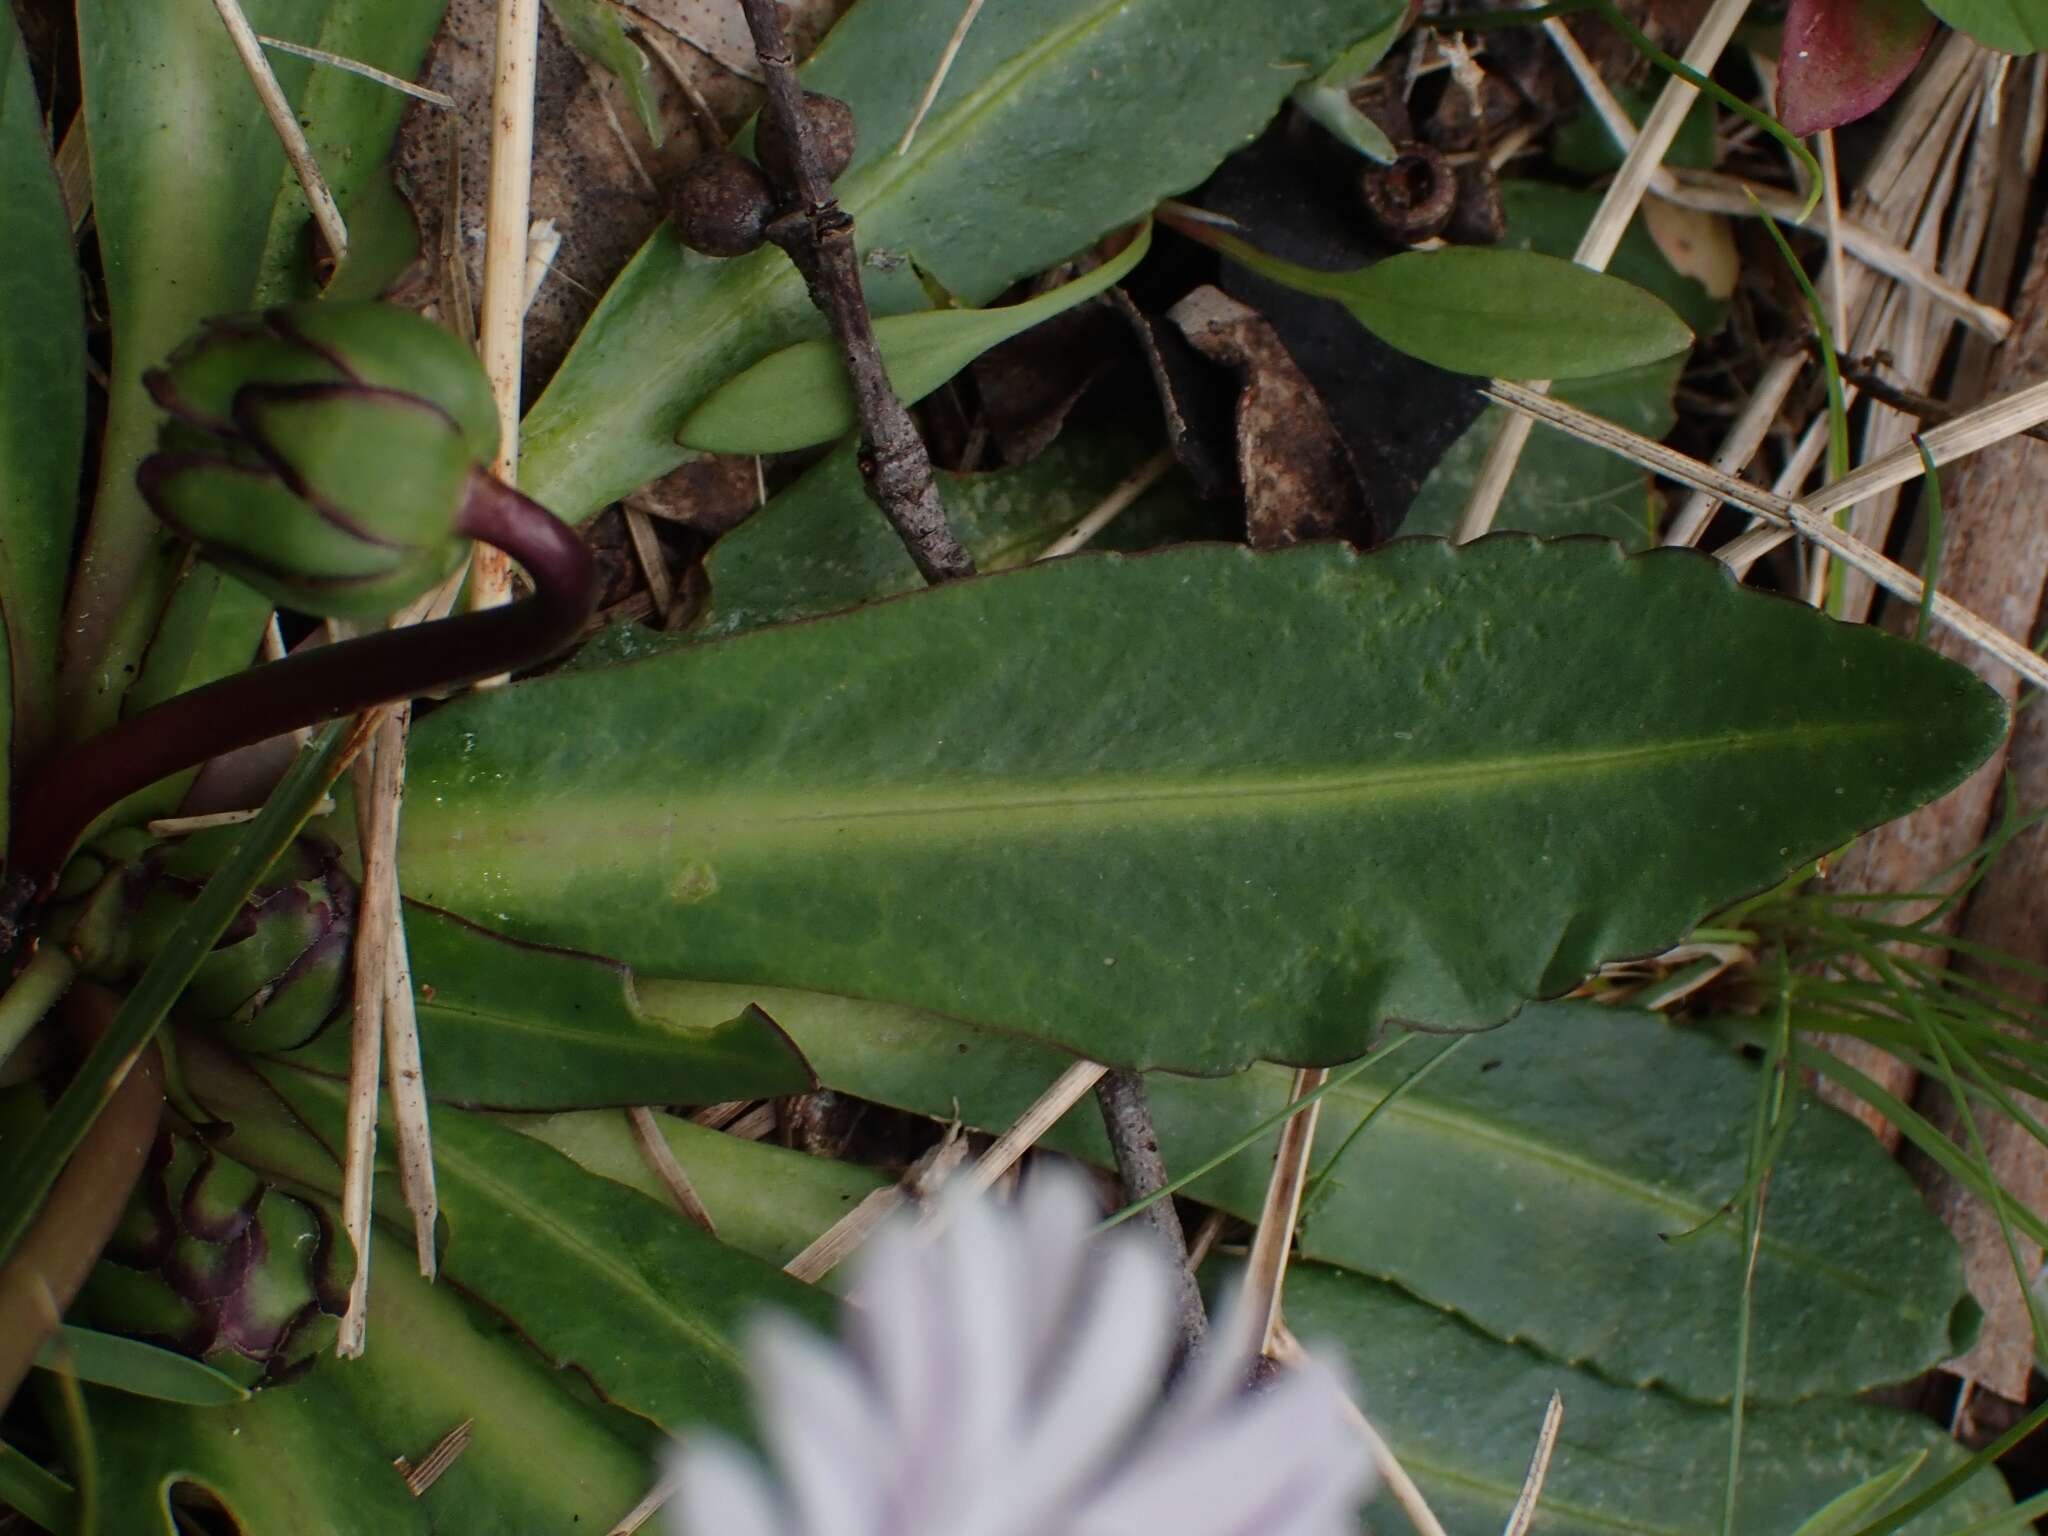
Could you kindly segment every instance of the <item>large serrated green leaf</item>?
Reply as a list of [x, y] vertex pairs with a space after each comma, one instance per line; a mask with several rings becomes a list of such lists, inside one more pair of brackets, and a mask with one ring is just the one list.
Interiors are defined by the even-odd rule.
[[[518, 937], [601, 951], [649, 973], [789, 986], [902, 1002], [1044, 1037], [1103, 1060], [1216, 1072], [1256, 1059], [1341, 1061], [1357, 1055], [1383, 1018], [1475, 1029], [1571, 986], [1603, 961], [1675, 943], [1702, 915], [1956, 783], [2000, 738], [2004, 709], [1969, 673], [1927, 652], [1738, 587], [1718, 563], [1680, 550], [1627, 559], [1611, 544], [1498, 537], [1465, 547], [1406, 540], [1370, 556], [1318, 545], [1266, 556], [1215, 546], [1065, 560], [620, 666], [541, 680], [453, 703], [415, 731], [401, 865], [410, 894]], [[1668, 655], [1640, 639], [1649, 629], [1688, 637]]]
[[[381, 1239], [371, 1271], [369, 1351], [358, 1361], [323, 1356], [291, 1383], [264, 1389], [246, 1403], [196, 1414], [109, 1391], [90, 1394], [110, 1534], [171, 1536], [163, 1508], [166, 1493], [182, 1484], [217, 1497], [246, 1536], [398, 1536], [410, 1532], [463, 1536], [545, 1530], [602, 1532], [633, 1507], [654, 1475], [640, 1451], [608, 1427], [512, 1335], [462, 1302], [448, 1286], [431, 1286], [413, 1273], [410, 1253]], [[410, 1493], [394, 1458], [418, 1462], [465, 1419], [471, 1422], [466, 1447], [421, 1498]]]
[[[743, 1363], [737, 1333], [757, 1306], [770, 1303], [813, 1319], [826, 1316], [828, 1300], [773, 1268], [713, 1240], [662, 1201], [586, 1173], [561, 1153], [486, 1117], [447, 1107], [432, 1117], [436, 1181], [448, 1237], [440, 1268], [446, 1279], [517, 1323], [522, 1333], [550, 1362], [582, 1371], [608, 1400], [668, 1427], [707, 1422], [737, 1427]], [[345, 1085], [280, 1066], [264, 1065], [263, 1079], [304, 1123], [330, 1147], [341, 1145]]]
[[[1196, 184], [1228, 153], [1261, 131], [1287, 93], [1347, 46], [1393, 19], [1405, 0], [1307, 0], [1249, 9], [1230, 0], [1055, 0], [991, 7], [975, 21], [908, 153], [894, 152], [959, 15], [957, 0], [861, 0], [804, 66], [805, 85], [849, 100], [858, 115], [860, 150], [835, 189], [855, 223], [870, 282], [911, 257], [963, 303], [987, 303], [1013, 280], [1051, 265], [1148, 210], [1160, 197]], [[621, 274], [525, 425], [521, 485], [561, 515], [576, 521], [681, 462], [675, 428], [713, 386], [769, 351], [823, 331], [786, 256], [773, 248], [727, 262], [689, 256], [664, 227]], [[913, 282], [882, 307], [922, 307]]]
[[[0, 742], [11, 742], [11, 751], [0, 750], [0, 804], [5, 802], [12, 754], [35, 754], [48, 730], [60, 616], [76, 513], [85, 427], [85, 325], [69, 224], [44, 142], [43, 117], [12, 14], [0, 18], [0, 207], [6, 210], [0, 241], [0, 465], [0, 639], [6, 665], [0, 669]], [[0, 809], [0, 843], [6, 836], [5, 811]]]
[[[1387, 1280], [1486, 1329], [1629, 1382], [1655, 1380], [1698, 1399], [1727, 1396], [1743, 1264], [1739, 1222], [1727, 1217], [1685, 1243], [1669, 1238], [1706, 1222], [1744, 1186], [1744, 1136], [1755, 1089], [1754, 1070], [1718, 1044], [1647, 1015], [1581, 1003], [1533, 1006], [1511, 1025], [1472, 1042], [1393, 1102], [1336, 1162], [1351, 1132], [1442, 1043], [1415, 1042], [1325, 1097], [1299, 1241], [1302, 1254]], [[1798, 1113], [1777, 1173], [1758, 1268], [1750, 1394], [1766, 1400], [1858, 1391], [1911, 1376], [1953, 1354], [1951, 1318], [1966, 1300], [1956, 1248], [1890, 1158], [1846, 1118], [1811, 1104]], [[805, 1047], [827, 1087], [899, 1107], [996, 1131], [1010, 1125], [1070, 1061], [1047, 1046], [907, 1010], [827, 996], [648, 980], [647, 1006], [685, 1021], [721, 1017], [742, 996], [757, 997]], [[1293, 1074], [1266, 1066], [1217, 1081], [1156, 1074], [1147, 1080], [1168, 1170], [1184, 1175], [1227, 1149], [1287, 1104]], [[1277, 1131], [1190, 1187], [1191, 1196], [1249, 1220], [1260, 1213]], [[1045, 1144], [1104, 1165], [1109, 1153], [1094, 1107], [1083, 1104], [1049, 1133]]]
[[[1519, 1494], [1546, 1403], [1554, 1390], [1564, 1399], [1564, 1419], [1532, 1531], [1552, 1536], [1709, 1536], [1719, 1532], [1729, 1433], [1727, 1413], [1621, 1387], [1490, 1339], [1366, 1280], [1310, 1263], [1289, 1271], [1286, 1295], [1289, 1324], [1306, 1341], [1337, 1344], [1356, 1377], [1364, 1409], [1448, 1528], [1458, 1532], [1500, 1529]], [[1909, 1453], [1927, 1452], [1930, 1476], [1956, 1466], [1967, 1454], [1923, 1417], [1847, 1401], [1825, 1400], [1751, 1410], [1745, 1421], [1741, 1500], [1735, 1529], [1747, 1536], [1789, 1536], [1818, 1503], [1859, 1483]], [[1917, 1536], [1933, 1536], [2010, 1507], [2010, 1499], [1995, 1471], [1968, 1482], [1950, 1504], [1906, 1528]], [[1401, 1527], [1396, 1505], [1376, 1504], [1388, 1530]]]
[[[801, 1093], [814, 1083], [801, 1055], [767, 1017], [746, 1008], [702, 1028], [684, 1028], [648, 1015], [638, 1003], [630, 970], [595, 956], [523, 945], [417, 904], [407, 904], [406, 930], [416, 989], [426, 1087], [437, 1102], [526, 1110], [640, 1103], [700, 1103]], [[278, 1054], [278, 1060], [344, 1078], [350, 1062], [346, 1012], [306, 1045]]]

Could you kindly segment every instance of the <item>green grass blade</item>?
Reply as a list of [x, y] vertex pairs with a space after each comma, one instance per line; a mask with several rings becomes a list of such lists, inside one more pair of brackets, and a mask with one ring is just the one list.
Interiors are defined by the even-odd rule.
[[222, 1406], [247, 1400], [250, 1390], [199, 1360], [134, 1339], [62, 1323], [39, 1354], [35, 1364], [48, 1371], [70, 1370], [81, 1380], [161, 1401], [196, 1407]]

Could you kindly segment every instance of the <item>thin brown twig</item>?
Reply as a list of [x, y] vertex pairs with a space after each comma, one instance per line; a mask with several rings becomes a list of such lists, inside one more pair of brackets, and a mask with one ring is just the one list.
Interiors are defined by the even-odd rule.
[[[1128, 1203], [1143, 1200], [1164, 1188], [1168, 1180], [1147, 1100], [1143, 1075], [1132, 1070], [1107, 1071], [1095, 1089]], [[1188, 1266], [1185, 1236], [1170, 1199], [1157, 1199], [1146, 1207], [1140, 1218], [1150, 1225], [1177, 1267], [1180, 1281], [1176, 1320], [1183, 1352], [1189, 1354], [1200, 1348], [1207, 1332], [1207, 1318], [1200, 1293]]]
[[837, 203], [822, 169], [816, 139], [774, 0], [742, 0], [768, 90], [768, 108], [783, 128], [795, 185], [778, 188], [785, 209], [769, 226], [767, 237], [786, 252], [804, 278], [813, 301], [829, 322], [849, 375], [860, 425], [860, 465], [867, 492], [890, 522], [926, 581], [933, 584], [974, 574], [972, 561], [950, 528], [938, 494], [926, 445], [884, 370], [860, 280], [851, 219]]

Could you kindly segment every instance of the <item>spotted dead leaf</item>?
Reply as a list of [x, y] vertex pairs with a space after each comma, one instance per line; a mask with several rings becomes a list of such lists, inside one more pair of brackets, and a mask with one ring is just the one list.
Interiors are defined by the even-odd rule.
[[1194, 347], [1213, 362], [1234, 370], [1239, 380], [1236, 420], [1239, 469], [1244, 489], [1248, 541], [1256, 548], [1276, 548], [1316, 539], [1341, 538], [1363, 545], [1373, 542], [1373, 531], [1358, 471], [1315, 390], [1268, 323], [1256, 311], [1207, 284], [1189, 293], [1168, 314]]

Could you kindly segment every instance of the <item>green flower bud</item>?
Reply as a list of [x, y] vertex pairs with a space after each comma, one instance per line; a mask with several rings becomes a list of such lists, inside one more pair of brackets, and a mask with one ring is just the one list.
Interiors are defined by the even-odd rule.
[[[348, 1001], [356, 891], [333, 844], [305, 834], [270, 867], [205, 959], [170, 1014], [173, 1021], [211, 1033], [239, 1051], [287, 1051], [306, 1044], [343, 1011]], [[53, 913], [53, 923], [88, 975], [112, 985], [126, 985], [161, 948], [241, 829], [229, 826], [132, 853], [112, 836], [90, 850], [104, 870], [96, 885]]]
[[137, 482], [159, 519], [193, 539], [208, 558], [286, 606], [322, 616], [379, 620], [440, 582], [456, 567], [467, 544], [457, 530], [472, 479], [496, 453], [499, 420], [487, 380], [477, 360], [448, 332], [411, 312], [373, 303], [308, 303], [215, 322], [144, 379], [152, 395], [171, 415], [157, 452], [142, 464]]
[[331, 1343], [347, 1298], [351, 1251], [324, 1211], [269, 1184], [254, 1172], [180, 1133], [162, 1132], [124, 1218], [78, 1298], [78, 1313], [92, 1326], [138, 1336], [202, 1359], [248, 1387], [288, 1378]]

